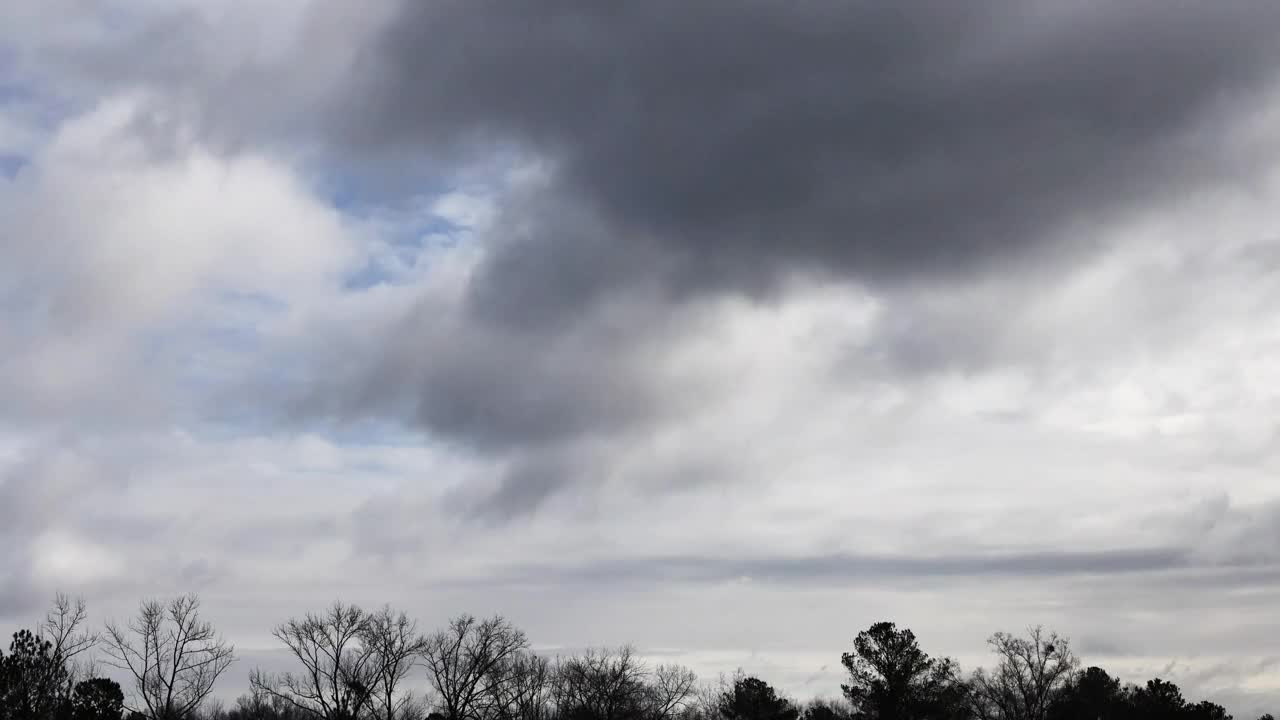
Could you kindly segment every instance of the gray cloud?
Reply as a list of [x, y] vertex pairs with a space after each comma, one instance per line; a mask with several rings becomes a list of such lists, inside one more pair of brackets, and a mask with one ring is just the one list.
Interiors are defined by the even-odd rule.
[[11, 617], [36, 610], [53, 593], [47, 579], [41, 577], [36, 558], [36, 549], [42, 535], [51, 531], [91, 527], [101, 518], [85, 510], [123, 486], [121, 459], [104, 452], [94, 457], [69, 443], [61, 447], [51, 444], [30, 449], [0, 473], [0, 617]]
[[902, 579], [1008, 577], [1057, 577], [1075, 575], [1128, 575], [1190, 568], [1184, 551], [1168, 549], [1114, 550], [1091, 552], [1055, 552], [921, 556], [897, 556], [848, 553], [797, 557], [701, 557], [693, 555], [623, 559], [567, 567], [524, 565], [519, 570], [524, 581], [538, 583], [648, 583], [664, 581], [705, 583], [744, 580], [783, 584], [787, 586], [819, 584], [844, 585], [895, 578]]
[[[456, 311], [424, 302], [393, 334], [372, 341], [385, 358], [351, 383], [316, 385], [313, 403], [340, 417], [391, 415], [506, 462], [506, 479], [477, 512], [496, 518], [536, 506], [560, 488], [609, 468], [600, 443], [624, 444], [691, 408], [691, 386], [677, 387], [657, 368], [691, 299], [737, 292], [768, 299], [796, 277], [827, 274], [871, 286], [890, 303], [873, 351], [887, 379], [950, 367], [981, 368], [1005, 354], [1010, 292], [993, 292], [975, 305], [956, 303], [949, 292], [981, 272], [1049, 277], [1064, 259], [1097, 244], [1096, 229], [1127, 212], [1245, 172], [1248, 161], [1227, 134], [1265, 99], [1280, 52], [1272, 40], [1280, 11], [1246, 3], [1211, 9], [1193, 2], [1142, 5], [907, 2], [888, 7], [832, 2], [655, 2], [613, 7], [567, 0], [537, 7], [486, 2], [405, 2], [357, 55], [346, 85], [325, 97], [333, 150], [358, 169], [374, 157], [388, 175], [420, 176], [419, 166], [536, 162], [546, 178], [502, 197], [496, 222], [482, 234], [487, 251]], [[917, 305], [917, 291], [934, 293], [932, 305]], [[609, 315], [618, 304], [631, 309], [619, 321]]]
[[[0, 181], [0, 399], [0, 619], [23, 622], [56, 588], [86, 593], [106, 617], [124, 617], [138, 597], [200, 589], [220, 627], [260, 644], [265, 627], [331, 596], [417, 609], [432, 627], [453, 611], [505, 612], [549, 645], [636, 641], [711, 656], [712, 673], [754, 649], [789, 688], [834, 693], [839, 678], [804, 684], [866, 623], [890, 616], [919, 630], [939, 652], [981, 652], [984, 633], [1041, 621], [1074, 634], [1109, 667], [1143, 661], [1142, 679], [1183, 657], [1184, 678], [1246, 708], [1259, 704], [1241, 688], [1267, 685], [1280, 561], [1276, 492], [1276, 294], [1272, 117], [1251, 115], [1270, 95], [1278, 11], [1258, 4], [914, 3], [651, 2], [633, 4], [432, 2], [262, 4], [234, 1], [88, 12], [76, 1], [0, 9], [1, 70], [40, 110], [0, 116], [24, 129], [22, 169]], [[436, 212], [436, 192], [456, 190], [486, 208]]]
[[[554, 177], [543, 203], [518, 209], [531, 234], [498, 256], [480, 282], [501, 287], [506, 311], [521, 317], [544, 305], [568, 307], [627, 278], [660, 271], [674, 288], [766, 289], [791, 270], [832, 270], [877, 279], [955, 274], [999, 260], [1004, 269], [1072, 223], [1084, 228], [1143, 201], [1233, 171], [1236, 163], [1220, 133], [1223, 120], [1248, 109], [1280, 56], [1273, 41], [1280, 11], [1248, 2], [1212, 8], [1193, 1], [1148, 5], [907, 2], [887, 6], [841, 3], [644, 3], [617, 7], [568, 1], [533, 7], [489, 2], [406, 3], [362, 68], [346, 132], [365, 145], [437, 148], [512, 146], [552, 163]], [[567, 237], [558, 215], [568, 202], [600, 223], [592, 241]], [[671, 263], [636, 264], [635, 243]], [[1085, 233], [1071, 233], [1064, 243], [1086, 245]]]
[[[320, 417], [341, 423], [389, 419], [427, 430], [432, 436], [495, 462], [498, 477], [476, 482], [453, 496], [453, 503], [478, 519], [505, 520], [535, 509], [562, 488], [606, 475], [618, 449], [658, 427], [706, 408], [720, 392], [716, 381], [671, 361], [669, 351], [707, 322], [708, 312], [692, 303], [673, 314], [650, 292], [639, 291], [577, 310], [575, 322], [520, 322], [519, 318], [485, 310], [469, 288], [462, 298], [427, 298], [380, 324], [356, 331], [337, 348], [326, 324], [314, 331], [327, 348], [294, 347], [280, 364], [302, 355], [306, 363], [285, 404], [292, 422], [306, 423]], [[249, 401], [242, 395], [233, 396], [231, 404]], [[278, 390], [253, 388], [256, 396]]]
[[[216, 21], [190, 10], [127, 18], [126, 33], [104, 34], [76, 52], [53, 42], [48, 65], [99, 87], [148, 86], [162, 93], [175, 128], [191, 123], [223, 151], [260, 142], [311, 148], [317, 139], [338, 167], [370, 183], [366, 162], [383, 163], [388, 175], [422, 178], [422, 166], [457, 178], [470, 166], [537, 160], [548, 170], [546, 182], [502, 196], [497, 222], [483, 234], [487, 253], [457, 309], [425, 301], [388, 332], [364, 335], [360, 345], [300, 383], [299, 417], [392, 418], [505, 462], [507, 479], [478, 508], [496, 518], [536, 504], [573, 479], [609, 466], [602, 444], [621, 445], [698, 406], [705, 389], [658, 369], [692, 305], [670, 303], [721, 291], [763, 293], [799, 273], [835, 273], [892, 293], [876, 348], [885, 378], [955, 366], [980, 367], [1004, 355], [1009, 293], [994, 293], [975, 306], [958, 303], [936, 284], [996, 266], [1003, 273], [1051, 266], [1040, 253], [1090, 245], [1091, 230], [1118, 213], [1240, 170], [1239, 150], [1221, 133], [1256, 106], [1280, 52], [1271, 41], [1280, 11], [1246, 3], [1211, 9], [1186, 1], [1149, 7], [988, 1], [975, 4], [901, 3], [888, 8], [840, 3], [716, 2], [695, 5], [661, 2], [614, 8], [568, 1], [530, 7], [484, 2], [404, 2], [387, 18], [321, 2], [243, 38], [245, 46], [282, 48], [228, 61], [217, 40], [245, 21], [238, 12]], [[182, 63], [141, 63], [130, 49], [162, 37], [161, 55], [183, 55]], [[300, 47], [327, 58], [307, 75]], [[936, 293], [938, 304], [912, 307], [918, 288]], [[146, 137], [184, 134], [135, 128]]]

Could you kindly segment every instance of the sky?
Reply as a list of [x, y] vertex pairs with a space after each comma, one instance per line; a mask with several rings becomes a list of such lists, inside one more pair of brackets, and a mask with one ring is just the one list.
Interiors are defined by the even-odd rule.
[[1280, 245], [1274, 221], [1280, 186], [1280, 5], [1252, 2], [779, 2], [775, 0], [508, 3], [485, 0], [52, 0], [0, 4], [0, 630], [31, 624], [58, 590], [87, 597], [94, 621], [125, 618], [140, 599], [194, 591], [242, 658], [218, 692], [238, 695], [250, 667], [283, 664], [270, 627], [336, 600], [404, 608], [430, 628], [461, 612], [505, 614], [542, 650], [634, 643], [645, 656], [684, 663], [708, 680], [741, 666], [797, 697], [838, 695], [841, 656], [858, 631], [887, 618], [914, 629], [926, 652], [956, 657], [967, 671], [991, 662], [985, 638], [1040, 623], [1069, 637], [1081, 658], [1137, 682], [1159, 675], [1244, 717], [1280, 708], [1280, 487]]

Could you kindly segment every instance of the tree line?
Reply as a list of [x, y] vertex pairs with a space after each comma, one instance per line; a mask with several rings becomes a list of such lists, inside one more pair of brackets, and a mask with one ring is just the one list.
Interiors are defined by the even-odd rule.
[[[145, 601], [124, 625], [108, 621], [101, 632], [89, 630], [85, 602], [58, 595], [42, 624], [14, 633], [7, 654], [0, 652], [0, 720], [1231, 720], [1223, 707], [1207, 701], [1189, 702], [1174, 683], [1157, 678], [1140, 685], [1125, 684], [1099, 667], [1082, 668], [1067, 639], [1037, 626], [1017, 635], [998, 631], [987, 641], [995, 662], [966, 675], [952, 658], [927, 655], [911, 630], [882, 621], [857, 634], [841, 662], [847, 674], [837, 699], [800, 701], [781, 695], [763, 679], [738, 672], [708, 684], [680, 665], [645, 663], [630, 647], [596, 649], [552, 658], [533, 651], [525, 634], [503, 617], [458, 616], [435, 632], [421, 632], [415, 620], [387, 606], [373, 611], [341, 603], [282, 622], [271, 633], [290, 654], [295, 668], [287, 672], [250, 671], [248, 691], [229, 706], [212, 696], [217, 681], [236, 660], [234, 649], [203, 616], [196, 595]], [[100, 665], [111, 668], [125, 685], [98, 673]]]

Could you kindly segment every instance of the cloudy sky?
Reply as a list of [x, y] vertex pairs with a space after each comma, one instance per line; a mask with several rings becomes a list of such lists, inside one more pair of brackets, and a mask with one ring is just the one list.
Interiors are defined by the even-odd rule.
[[1070, 636], [1083, 658], [1136, 681], [1160, 674], [1243, 715], [1280, 706], [1280, 487], [1280, 235], [1280, 5], [1257, 2], [779, 2], [768, 0], [514, 3], [454, 0], [50, 0], [0, 3], [0, 628], [29, 624], [58, 589], [87, 596], [96, 620], [124, 616], [140, 598], [194, 590], [244, 658], [223, 692], [234, 697], [253, 662], [272, 662], [271, 625], [334, 600], [403, 606], [432, 627], [456, 612], [506, 613], [543, 649], [629, 642], [710, 676], [742, 666], [798, 696], [838, 694], [840, 652], [871, 622], [890, 618], [915, 629], [927, 650], [979, 666], [988, 634], [1041, 622]]

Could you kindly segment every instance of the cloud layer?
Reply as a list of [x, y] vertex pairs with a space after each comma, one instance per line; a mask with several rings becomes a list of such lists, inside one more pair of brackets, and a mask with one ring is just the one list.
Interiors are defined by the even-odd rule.
[[838, 692], [838, 655], [857, 631], [887, 616], [916, 629], [928, 649], [977, 666], [985, 635], [1042, 621], [1075, 638], [1087, 657], [1136, 678], [1162, 672], [1244, 716], [1280, 697], [1268, 629], [1280, 584], [1277, 455], [1280, 256], [1271, 216], [1279, 198], [1275, 12], [1256, 4], [896, 3], [891, 9], [837, 2], [584, 3], [406, 2], [367, 7], [303, 0], [272, 5], [224, 3], [55, 3], [0, 9], [0, 622], [24, 623], [56, 589], [87, 593], [98, 616], [120, 616], [140, 597], [192, 590], [247, 653], [270, 663], [268, 627], [329, 597], [405, 606], [431, 625], [458, 611], [508, 613], [543, 648], [632, 641], [710, 674], [742, 664], [803, 695]]

